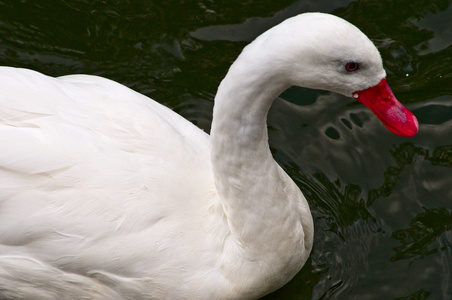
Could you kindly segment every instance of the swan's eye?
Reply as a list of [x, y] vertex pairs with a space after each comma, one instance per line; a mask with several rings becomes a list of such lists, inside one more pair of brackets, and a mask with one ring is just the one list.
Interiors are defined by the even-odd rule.
[[349, 72], [351, 72], [355, 71], [359, 69], [359, 63], [354, 62], [350, 62], [345, 65], [345, 69]]

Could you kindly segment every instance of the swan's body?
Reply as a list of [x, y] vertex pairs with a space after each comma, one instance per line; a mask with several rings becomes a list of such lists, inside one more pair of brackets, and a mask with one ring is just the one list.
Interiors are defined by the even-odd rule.
[[[385, 76], [378, 51], [358, 29], [341, 19], [326, 14], [304, 14], [291, 19], [265, 33], [243, 51], [221, 84], [216, 97], [211, 137], [169, 109], [115, 82], [94, 76], [79, 75], [51, 78], [29, 70], [6, 68], [0, 70], [0, 298], [70, 298], [74, 297], [198, 299], [233, 298], [256, 298], [280, 287], [296, 274], [308, 258], [313, 243], [313, 224], [308, 205], [300, 190], [272, 158], [267, 141], [266, 116], [273, 100], [290, 85], [327, 89], [348, 95], [377, 85]], [[350, 74], [340, 67], [349, 60], [361, 61], [360, 74]], [[342, 39], [353, 40], [349, 44]]]

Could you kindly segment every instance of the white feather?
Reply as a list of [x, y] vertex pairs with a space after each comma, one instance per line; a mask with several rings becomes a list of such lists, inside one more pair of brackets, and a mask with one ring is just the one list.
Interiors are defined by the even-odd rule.
[[[287, 21], [267, 32], [246, 48], [223, 81], [216, 96], [211, 137], [169, 109], [115, 82], [95, 76], [75, 75], [53, 78], [29, 70], [0, 67], [0, 296], [4, 298], [65, 299], [81, 298], [112, 299], [116, 297], [133, 299], [148, 298], [181, 299], [256, 298], [280, 287], [292, 278], [306, 261], [312, 247], [313, 226], [308, 204], [296, 185], [271, 157], [267, 142], [266, 115], [274, 98], [291, 84], [315, 88], [323, 88], [347, 94], [379, 82], [384, 74], [378, 52], [369, 40], [355, 27], [337, 17], [321, 14], [304, 14]], [[369, 71], [358, 77], [339, 73], [335, 59], [348, 59], [353, 55], [369, 61]], [[335, 32], [353, 40], [353, 44], [335, 40]]]

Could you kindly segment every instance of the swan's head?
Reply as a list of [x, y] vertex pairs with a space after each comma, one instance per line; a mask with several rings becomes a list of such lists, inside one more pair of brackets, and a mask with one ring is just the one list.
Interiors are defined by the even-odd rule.
[[287, 84], [332, 91], [354, 98], [368, 107], [383, 123], [392, 132], [402, 136], [414, 136], [418, 129], [418, 123], [416, 117], [397, 100], [385, 80], [386, 75], [379, 52], [371, 41], [355, 26], [340, 18], [331, 15], [319, 13], [307, 13], [289, 19], [260, 36], [255, 42], [260, 49], [265, 49], [263, 55], [269, 55], [272, 70], [280, 70], [278, 75], [288, 79]]

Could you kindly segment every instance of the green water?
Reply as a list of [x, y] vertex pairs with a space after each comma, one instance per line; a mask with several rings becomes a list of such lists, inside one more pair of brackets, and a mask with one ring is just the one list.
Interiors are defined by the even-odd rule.
[[275, 158], [301, 188], [311, 205], [316, 229], [314, 248], [310, 258], [298, 275], [289, 284], [264, 299], [452, 299], [452, 10], [451, 1], [230, 1], [127, 1], [49, 0], [43, 1], [9, 0], [0, 2], [0, 65], [30, 68], [53, 76], [76, 73], [96, 74], [116, 80], [172, 108], [206, 131], [210, 129], [214, 93], [230, 65], [246, 44], [265, 30], [291, 16], [308, 11], [328, 12], [343, 17], [361, 28], [377, 45], [383, 57], [389, 83], [399, 100], [415, 113], [420, 122], [420, 132], [413, 138], [404, 138], [391, 134], [366, 108], [350, 99], [326, 92], [292, 88], [281, 96], [286, 100], [277, 100], [269, 115], [270, 144]]

